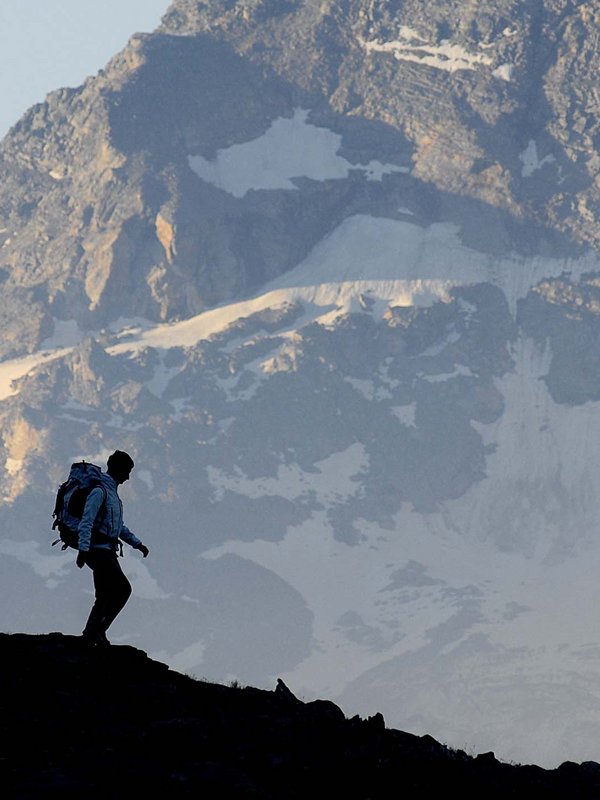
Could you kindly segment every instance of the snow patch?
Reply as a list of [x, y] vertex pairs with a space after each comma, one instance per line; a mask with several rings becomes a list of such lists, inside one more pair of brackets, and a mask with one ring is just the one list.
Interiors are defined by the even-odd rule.
[[404, 425], [408, 427], [416, 427], [415, 416], [416, 418], [416, 404], [414, 401], [412, 404], [401, 406], [393, 406], [389, 409], [399, 421]]
[[184, 673], [189, 669], [203, 663], [206, 646], [202, 640], [200, 640], [190, 645], [177, 653], [172, 655], [166, 651], [158, 651], [150, 655], [154, 659], [163, 662], [168, 662], [170, 667], [175, 670]]
[[578, 259], [536, 257], [527, 257], [509, 253], [503, 256], [496, 256], [475, 251], [461, 244], [459, 227], [450, 223], [436, 223], [424, 228], [407, 221], [357, 215], [345, 220], [316, 246], [300, 265], [279, 277], [265, 287], [266, 292], [287, 289], [289, 299], [332, 307], [330, 314], [348, 313], [352, 300], [360, 294], [369, 295], [376, 301], [372, 312], [381, 316], [390, 305], [429, 305], [439, 300], [447, 301], [452, 287], [488, 282], [502, 289], [514, 314], [518, 298], [525, 297], [531, 288], [545, 278], [569, 274], [575, 280], [586, 272], [598, 270], [600, 263], [596, 254], [590, 253]]
[[[452, 517], [461, 528], [494, 540], [508, 549], [521, 547], [539, 562], [565, 557], [577, 543], [595, 541], [597, 537], [597, 499], [600, 495], [600, 402], [588, 402], [574, 407], [554, 403], [543, 378], [547, 373], [552, 355], [549, 347], [540, 348], [532, 340], [519, 339], [513, 348], [514, 370], [495, 383], [506, 404], [503, 413], [496, 422], [489, 424], [471, 423], [492, 450], [486, 460], [486, 479], [453, 503]], [[572, 527], [575, 518], [579, 523], [576, 531]]]
[[469, 377], [473, 375], [472, 371], [467, 367], [465, 365], [457, 364], [455, 370], [450, 373], [441, 373], [435, 374], [422, 372], [417, 375], [420, 379], [430, 383], [444, 382], [453, 378], [464, 376], [468, 376]]
[[540, 160], [538, 155], [536, 142], [530, 139], [525, 150], [519, 155], [519, 159], [522, 161], [523, 165], [521, 173], [523, 177], [530, 177], [536, 171], [540, 169], [547, 163], [552, 163], [556, 161], [553, 155], [549, 154]]
[[53, 589], [58, 583], [60, 578], [64, 576], [73, 559], [69, 553], [53, 552], [59, 548], [50, 548], [51, 552], [47, 555], [41, 555], [40, 550], [40, 543], [32, 540], [27, 541], [6, 539], [0, 539], [0, 555], [13, 557], [18, 561], [28, 566], [39, 576], [46, 579], [46, 586]]
[[194, 408], [194, 404], [189, 397], [187, 398], [177, 398], [170, 401], [170, 405], [174, 408], [174, 412], [170, 416], [171, 419], [179, 423], [187, 409]]
[[145, 385], [151, 393], [157, 397], [161, 398], [168, 387], [170, 381], [182, 370], [179, 366], [169, 368], [165, 366], [162, 356], [155, 370], [152, 379], [146, 382]]
[[356, 443], [340, 453], [336, 453], [315, 464], [318, 472], [310, 473], [304, 472], [297, 464], [279, 465], [276, 478], [267, 478], [249, 479], [239, 469], [235, 474], [231, 475], [216, 467], [208, 466], [207, 471], [209, 482], [215, 491], [218, 500], [222, 499], [224, 492], [229, 491], [254, 499], [270, 496], [277, 496], [293, 500], [310, 493], [317, 497], [321, 502], [339, 502], [347, 499], [357, 492], [359, 484], [355, 479], [356, 475], [366, 468], [369, 461], [362, 444]]
[[0, 401], [17, 393], [17, 389], [14, 385], [15, 381], [26, 375], [39, 365], [67, 354], [71, 350], [62, 348], [51, 352], [42, 351], [26, 356], [14, 359], [10, 359], [0, 363]]
[[497, 78], [509, 82], [512, 80], [515, 67], [510, 62], [502, 64], [494, 70], [493, 69], [492, 75]]
[[132, 584], [134, 594], [142, 599], [151, 600], [160, 600], [169, 598], [171, 595], [163, 591], [156, 580], [151, 575], [145, 563], [139, 559], [137, 554], [132, 558], [128, 558], [125, 564], [124, 571]]
[[438, 44], [431, 44], [410, 27], [402, 26], [399, 31], [399, 39], [386, 42], [359, 40], [367, 52], [376, 52], [391, 53], [397, 60], [408, 61], [453, 73], [460, 70], [476, 70], [480, 65], [489, 66], [493, 63], [493, 58], [483, 52], [470, 52], [465, 48], [448, 40], [443, 40]]
[[[325, 511], [316, 511], [310, 519], [298, 526], [289, 529], [284, 540], [279, 542], [256, 541], [252, 543], [231, 542], [202, 554], [207, 558], [218, 558], [226, 553], [234, 553], [272, 571], [300, 592], [307, 601], [309, 609], [314, 615], [313, 634], [316, 646], [312, 654], [294, 673], [290, 685], [300, 682], [311, 691], [328, 694], [335, 691], [336, 686], [350, 681], [381, 661], [381, 651], [376, 653], [349, 640], [337, 622], [349, 611], [356, 611], [367, 624], [372, 625], [377, 620], [377, 612], [373, 613], [373, 601], [377, 600], [377, 587], [385, 584], [390, 570], [382, 567], [381, 559], [373, 553], [365, 559], [365, 548], [352, 547], [333, 539]], [[398, 638], [397, 634], [383, 633], [382, 637], [391, 649]], [[338, 652], [334, 667], [330, 657], [332, 652]], [[361, 587], [370, 587], [368, 596], [361, 591]], [[331, 588], [334, 574], [335, 591]]]
[[72, 347], [76, 346], [81, 342], [85, 335], [79, 328], [77, 321], [73, 320], [62, 320], [54, 319], [54, 330], [52, 336], [43, 341], [40, 346], [41, 351], [65, 347]]
[[154, 483], [153, 479], [152, 474], [149, 470], [137, 470], [136, 473], [137, 478], [143, 482], [147, 486], [150, 491], [154, 491]]
[[374, 382], [371, 380], [367, 380], [348, 377], [346, 376], [343, 380], [352, 386], [366, 399], [370, 401], [374, 400], [375, 396], [375, 391]]
[[307, 122], [309, 110], [298, 108], [292, 118], [280, 118], [274, 121], [268, 131], [259, 138], [218, 151], [215, 159], [210, 161], [201, 156], [188, 156], [189, 166], [199, 177], [238, 198], [243, 198], [250, 190], [297, 190], [292, 179], [303, 177], [318, 181], [347, 178], [351, 170], [364, 171], [367, 179], [381, 181], [384, 175], [394, 172], [408, 173], [410, 168], [391, 164], [383, 164], [374, 160], [365, 165], [354, 165], [338, 154], [343, 138], [326, 128], [316, 126]]

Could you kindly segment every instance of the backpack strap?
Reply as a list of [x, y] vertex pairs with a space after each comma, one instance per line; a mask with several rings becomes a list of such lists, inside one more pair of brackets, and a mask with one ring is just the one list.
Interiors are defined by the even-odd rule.
[[[96, 538], [96, 541], [103, 540], [112, 546], [117, 556], [123, 556], [123, 549], [122, 544], [117, 538], [116, 540], [96, 530], [95, 531], [92, 525], [91, 544]], [[100, 487], [103, 493], [103, 499], [102, 504], [98, 511], [98, 516], [105, 505], [107, 500], [107, 491], [105, 486], [100, 482], [93, 488]]]
[[[91, 537], [91, 544], [93, 544], [94, 540], [97, 542], [101, 540], [108, 543], [113, 544], [113, 539], [94, 528], [92, 524]], [[100, 488], [103, 493], [103, 498], [102, 503], [97, 512], [96, 519], [105, 508], [107, 499], [107, 492], [106, 488], [102, 483], [98, 482], [93, 488]]]
[[103, 494], [103, 499], [101, 505], [98, 510], [97, 515], [105, 508], [107, 500], [107, 490], [105, 486], [101, 482], [97, 482], [93, 488], [100, 488]]

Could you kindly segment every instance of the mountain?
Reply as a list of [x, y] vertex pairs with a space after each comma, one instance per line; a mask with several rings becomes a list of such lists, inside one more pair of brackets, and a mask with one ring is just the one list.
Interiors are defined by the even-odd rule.
[[598, 252], [597, 17], [596, 6], [559, 0], [501, 0], [471, 4], [429, 1], [174, 0], [156, 33], [134, 36], [101, 72], [76, 89], [59, 90], [25, 114], [0, 144], [0, 469], [0, 593], [3, 630], [80, 634], [91, 602], [91, 575], [75, 568], [73, 554], [52, 548], [51, 513], [57, 488], [75, 459], [103, 463], [115, 448], [131, 451], [137, 465], [123, 493], [127, 523], [151, 548], [148, 560], [130, 551], [123, 562], [135, 594], [110, 634], [172, 667], [217, 682], [238, 681], [267, 689], [279, 675], [297, 696], [331, 698], [350, 716], [379, 709], [391, 726], [465, 750], [494, 751], [502, 759], [554, 767], [566, 761], [597, 761], [600, 735], [597, 594], [600, 475], [600, 262]]
[[597, 797], [600, 779], [600, 765], [594, 762], [578, 765], [567, 761], [552, 771], [529, 765], [501, 764], [491, 752], [474, 757], [442, 745], [430, 736], [419, 737], [386, 727], [383, 715], [346, 718], [340, 708], [328, 700], [301, 701], [279, 679], [273, 691], [203, 682], [169, 670], [165, 664], [149, 659], [143, 651], [129, 646], [104, 648], [100, 651], [82, 645], [79, 638], [57, 634], [35, 636], [0, 634], [3, 679], [0, 697], [3, 748], [0, 769], [3, 789], [16, 799], [74, 796], [125, 798], [134, 793], [163, 791], [170, 797], [192, 797], [199, 793], [238, 798], [304, 798], [307, 793], [336, 794], [355, 799], [389, 797], [390, 792], [459, 791], [462, 797], [504, 797], [508, 794], [536, 798]]

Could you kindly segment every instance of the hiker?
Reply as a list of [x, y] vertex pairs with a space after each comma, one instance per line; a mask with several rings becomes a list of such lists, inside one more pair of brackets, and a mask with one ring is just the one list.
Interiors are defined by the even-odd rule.
[[131, 584], [121, 569], [117, 555], [121, 539], [142, 553], [145, 559], [150, 551], [123, 523], [123, 506], [117, 491], [119, 485], [127, 481], [134, 466], [133, 460], [126, 452], [117, 450], [107, 459], [107, 471], [101, 473], [101, 485], [93, 489], [88, 496], [78, 529], [79, 540], [76, 564], [80, 569], [86, 564], [92, 570], [95, 590], [95, 600], [82, 636], [89, 643], [98, 646], [110, 645], [106, 632], [131, 595]]

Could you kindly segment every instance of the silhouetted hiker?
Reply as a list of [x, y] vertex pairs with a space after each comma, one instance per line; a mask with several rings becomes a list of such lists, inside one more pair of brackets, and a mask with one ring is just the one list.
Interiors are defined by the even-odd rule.
[[[110, 645], [105, 633], [131, 595], [131, 585], [119, 566], [117, 554], [121, 539], [147, 556], [150, 550], [123, 524], [123, 506], [117, 491], [118, 485], [128, 480], [134, 465], [132, 458], [125, 452], [117, 450], [107, 459], [107, 473], [101, 473], [102, 485], [93, 489], [88, 496], [78, 530], [79, 544], [76, 562], [80, 569], [86, 564], [93, 570], [95, 601], [82, 635], [85, 640], [94, 645]], [[92, 528], [103, 536], [92, 542]]]

